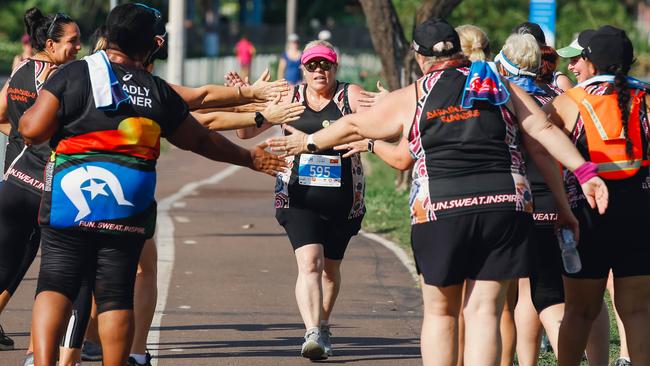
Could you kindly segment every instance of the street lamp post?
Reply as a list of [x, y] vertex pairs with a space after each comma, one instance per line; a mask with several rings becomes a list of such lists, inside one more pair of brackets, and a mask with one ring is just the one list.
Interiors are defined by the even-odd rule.
[[287, 3], [286, 24], [286, 28], [287, 36], [292, 33], [296, 33], [296, 24], [297, 4], [297, 0], [288, 0]]
[[166, 80], [174, 84], [183, 85], [183, 70], [185, 43], [184, 21], [185, 15], [185, 0], [169, 0], [169, 21], [167, 29], [169, 33], [169, 52], [167, 66], [167, 71]]

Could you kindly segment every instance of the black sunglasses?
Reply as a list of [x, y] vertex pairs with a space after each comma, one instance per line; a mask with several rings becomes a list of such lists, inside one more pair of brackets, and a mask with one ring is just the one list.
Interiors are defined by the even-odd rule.
[[71, 18], [67, 15], [63, 13], [56, 13], [48, 29], [46, 34], [47, 38], [52, 39], [52, 33], [56, 24], [57, 20], [70, 20]]
[[162, 17], [161, 12], [157, 9], [141, 3], [134, 3], [134, 5], [142, 7], [147, 9], [148, 10], [152, 11], [156, 19], [160, 19]]
[[309, 72], [313, 72], [319, 67], [324, 71], [328, 71], [332, 68], [333, 64], [333, 63], [327, 60], [321, 60], [319, 61], [311, 61], [304, 64], [305, 69]]

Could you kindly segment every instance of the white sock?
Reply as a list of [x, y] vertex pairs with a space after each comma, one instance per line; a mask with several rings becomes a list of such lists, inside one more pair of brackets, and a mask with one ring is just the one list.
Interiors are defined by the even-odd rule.
[[130, 354], [130, 358], [131, 357], [139, 364], [145, 364], [147, 360], [146, 355], [147, 354]]
[[622, 359], [628, 362], [631, 362], [631, 359], [628, 357], [619, 357], [619, 359]]

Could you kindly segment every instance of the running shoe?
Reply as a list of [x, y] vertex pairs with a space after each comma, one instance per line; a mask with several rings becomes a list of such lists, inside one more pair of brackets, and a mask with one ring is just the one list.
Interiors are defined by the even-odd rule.
[[82, 361], [98, 361], [102, 360], [102, 348], [100, 344], [91, 341], [85, 340], [82, 345], [81, 353], [81, 357]]
[[151, 361], [152, 357], [148, 351], [145, 354], [146, 359], [145, 363], [138, 363], [133, 357], [129, 356], [127, 363], [127, 366], [151, 366]]
[[330, 330], [330, 325], [321, 325], [320, 329], [321, 341], [322, 342], [324, 351], [327, 355], [329, 357], [333, 356], [331, 341], [331, 336], [332, 334]]
[[305, 340], [301, 348], [301, 356], [308, 359], [313, 360], [318, 360], [325, 359], [328, 357], [321, 340], [320, 330], [318, 327], [314, 327], [307, 330], [304, 337]]
[[4, 351], [13, 350], [14, 348], [14, 341], [6, 335], [1, 325], [0, 328], [0, 351]]
[[624, 358], [618, 358], [615, 363], [614, 366], [632, 366], [632, 362]]
[[27, 354], [24, 361], [23, 366], [34, 366], [34, 354], [30, 352], [30, 353]]

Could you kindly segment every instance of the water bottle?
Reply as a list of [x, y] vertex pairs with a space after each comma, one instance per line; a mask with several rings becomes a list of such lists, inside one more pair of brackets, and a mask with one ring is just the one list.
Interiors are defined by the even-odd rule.
[[570, 229], [566, 228], [561, 228], [557, 233], [558, 238], [559, 246], [562, 252], [562, 257], [564, 268], [567, 273], [578, 273], [581, 269], [581, 261], [578, 252], [576, 248], [576, 243], [574, 239], [573, 233]]

